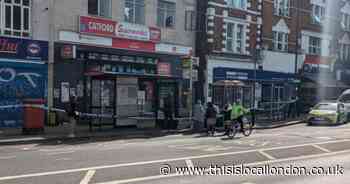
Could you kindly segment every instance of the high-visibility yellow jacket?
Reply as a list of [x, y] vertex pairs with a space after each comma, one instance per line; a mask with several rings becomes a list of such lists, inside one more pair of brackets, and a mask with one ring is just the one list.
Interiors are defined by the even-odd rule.
[[231, 113], [231, 120], [237, 119], [239, 117], [247, 113], [249, 111], [242, 106], [242, 105], [235, 103], [233, 103]]

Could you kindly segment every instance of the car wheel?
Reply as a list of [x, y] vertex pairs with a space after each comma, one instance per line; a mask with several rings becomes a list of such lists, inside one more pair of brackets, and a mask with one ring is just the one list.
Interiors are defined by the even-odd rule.
[[309, 126], [312, 126], [313, 124], [313, 123], [309, 121], [310, 122], [307, 122], [308, 127]]

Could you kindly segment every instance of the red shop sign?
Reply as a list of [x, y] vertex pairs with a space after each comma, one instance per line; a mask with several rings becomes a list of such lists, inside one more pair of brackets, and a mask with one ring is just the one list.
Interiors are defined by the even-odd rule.
[[80, 16], [80, 33], [84, 33], [100, 35], [107, 36], [114, 36], [115, 34], [116, 22], [111, 20], [99, 18], [92, 17]]
[[149, 42], [139, 41], [135, 40], [123, 39], [117, 38], [113, 38], [112, 45], [113, 48], [129, 49], [141, 51], [154, 52], [155, 50], [155, 43]]

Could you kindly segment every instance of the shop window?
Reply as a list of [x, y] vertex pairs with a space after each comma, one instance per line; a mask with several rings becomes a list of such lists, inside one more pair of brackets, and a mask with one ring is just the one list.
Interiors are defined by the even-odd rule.
[[144, 0], [125, 0], [124, 17], [125, 21], [128, 22], [138, 24], [145, 24], [145, 4]]
[[170, 2], [159, 0], [158, 3], [157, 13], [158, 13], [157, 25], [160, 27], [171, 28], [175, 28], [175, 20], [176, 8], [176, 4], [172, 2]]
[[30, 19], [31, 1], [29, 0], [2, 0], [4, 1], [0, 1], [0, 17], [2, 21], [0, 21], [0, 32], [5, 35], [19, 37], [29, 37], [30, 35]]
[[111, 16], [111, 6], [112, 8], [111, 0], [88, 0], [88, 12], [90, 15], [94, 15], [103, 17], [110, 18]]

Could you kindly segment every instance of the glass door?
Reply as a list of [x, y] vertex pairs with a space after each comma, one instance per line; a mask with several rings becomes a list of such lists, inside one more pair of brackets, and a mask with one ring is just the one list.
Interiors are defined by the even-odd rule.
[[91, 108], [91, 113], [96, 114], [110, 115], [111, 117], [109, 118], [103, 118], [103, 123], [109, 124], [113, 124], [114, 123], [114, 119], [112, 117], [115, 113], [115, 81], [113, 80], [108, 80], [92, 79], [91, 84], [91, 103], [90, 110]]

